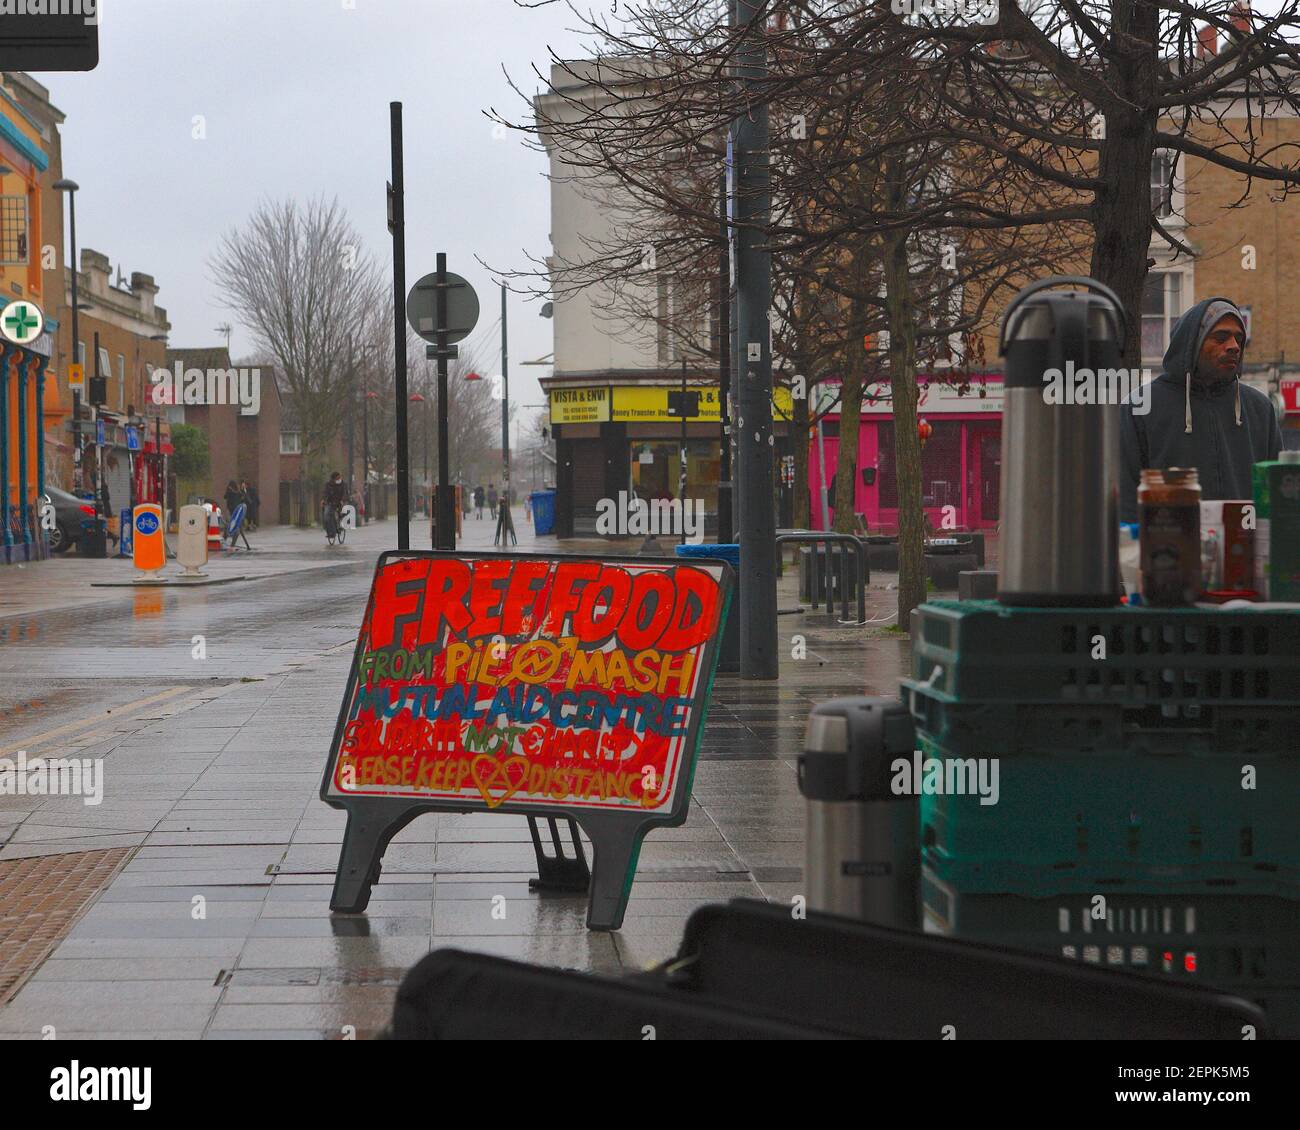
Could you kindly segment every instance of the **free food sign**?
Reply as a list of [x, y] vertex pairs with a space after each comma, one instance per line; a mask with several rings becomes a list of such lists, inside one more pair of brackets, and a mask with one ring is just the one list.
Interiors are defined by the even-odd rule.
[[[719, 636], [730, 593], [731, 571], [723, 562], [494, 555], [403, 554], [384, 554], [378, 565], [321, 792], [325, 802], [350, 810], [349, 827], [399, 825], [423, 809], [479, 810], [567, 816], [581, 824], [596, 848], [589, 925], [608, 928], [620, 922], [641, 836], [653, 825], [683, 823]], [[367, 893], [335, 887], [335, 910], [362, 899]], [[349, 846], [345, 843], [338, 884], [346, 886]], [[358, 862], [366, 886], [379, 869]]]

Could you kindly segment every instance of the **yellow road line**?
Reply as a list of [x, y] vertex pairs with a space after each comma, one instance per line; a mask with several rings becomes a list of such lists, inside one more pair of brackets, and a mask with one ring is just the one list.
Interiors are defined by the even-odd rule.
[[129, 719], [147, 707], [197, 689], [189, 686], [179, 686], [123, 705], [101, 714], [64, 725], [26, 739], [8, 747], [0, 747], [0, 756], [28, 749], [37, 744], [82, 730], [86, 730], [105, 721], [115, 721], [125, 718]]

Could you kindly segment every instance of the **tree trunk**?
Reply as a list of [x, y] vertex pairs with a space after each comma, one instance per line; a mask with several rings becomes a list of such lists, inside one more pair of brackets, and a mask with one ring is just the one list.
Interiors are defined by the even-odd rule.
[[892, 395], [898, 502], [898, 625], [907, 631], [911, 610], [925, 600], [924, 535], [921, 447], [918, 434], [915, 330], [908, 267], [908, 251], [905, 234], [887, 235], [884, 247], [884, 266], [889, 343], [888, 357]]
[[1108, 69], [1107, 80], [1117, 99], [1105, 113], [1105, 139], [1100, 153], [1099, 178], [1101, 185], [1093, 206], [1094, 245], [1090, 268], [1091, 276], [1115, 290], [1128, 316], [1124, 356], [1130, 366], [1141, 366], [1141, 303], [1147, 273], [1153, 214], [1149, 180], [1156, 126], [1157, 70], [1158, 6], [1148, 0], [1117, 0], [1112, 9], [1112, 36], [1117, 51]]
[[[842, 376], [835, 491], [831, 503], [834, 508], [833, 530], [842, 533], [854, 533], [856, 525], [854, 504], [858, 461], [861, 406], [867, 358], [863, 344], [867, 322], [867, 307], [855, 297], [851, 304], [845, 362], [842, 369]], [[866, 248], [861, 246], [855, 254], [854, 282], [856, 287], [865, 286], [867, 275], [864, 261]]]
[[810, 529], [809, 462], [810, 430], [810, 401], [812, 378], [801, 364], [796, 372], [805, 380], [805, 396], [794, 399], [791, 426], [791, 445], [793, 460], [793, 512], [792, 519], [794, 527], [800, 529]]

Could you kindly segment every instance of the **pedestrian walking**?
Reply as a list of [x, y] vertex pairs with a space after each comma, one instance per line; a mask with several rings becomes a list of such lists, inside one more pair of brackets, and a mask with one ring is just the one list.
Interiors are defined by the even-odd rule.
[[1192, 307], [1174, 323], [1160, 375], [1126, 400], [1121, 411], [1121, 444], [1122, 466], [1120, 509], [1122, 521], [1137, 521], [1136, 496], [1142, 469], [1196, 468], [1204, 500], [1252, 498], [1252, 463], [1277, 459], [1282, 442], [1277, 413], [1265, 394], [1241, 382], [1240, 375], [1246, 341], [1245, 320], [1236, 304], [1224, 298], [1206, 298]]
[[487, 494], [487, 500], [488, 510], [491, 515], [495, 517], [497, 513], [498, 493], [494, 483], [489, 483]]
[[227, 536], [233, 547], [238, 535], [238, 529], [233, 521], [237, 508], [242, 504], [245, 508], [245, 519], [247, 515], [247, 501], [246, 496], [239, 483], [232, 479], [228, 481], [224, 496], [226, 507]]
[[227, 487], [224, 493], [224, 497], [226, 505], [226, 513], [228, 517], [234, 510], [241, 502], [246, 502], [245, 496], [238, 483], [233, 479], [228, 481]]
[[255, 531], [259, 523], [259, 516], [260, 498], [255, 484], [244, 480], [240, 484], [247, 502], [247, 524], [250, 529]]
[[483, 517], [483, 511], [485, 500], [485, 491], [481, 484], [474, 487], [473, 491], [473, 495], [476, 519], [481, 520]]

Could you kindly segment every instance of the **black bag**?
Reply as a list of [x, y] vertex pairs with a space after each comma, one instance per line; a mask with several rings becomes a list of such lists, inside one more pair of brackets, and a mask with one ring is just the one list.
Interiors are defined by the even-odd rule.
[[618, 979], [536, 966], [492, 956], [442, 948], [425, 956], [406, 974], [398, 990], [392, 1023], [384, 1037], [399, 1040], [536, 1039], [540, 1040], [753, 1039], [826, 1038], [820, 1034], [780, 1020], [750, 1015], [727, 1005], [672, 988], [657, 978]]
[[721, 1006], [742, 1007], [780, 1021], [813, 1027], [844, 1036], [886, 1039], [941, 1039], [950, 1025], [956, 1039], [1092, 1039], [1096, 1040], [1243, 1039], [1243, 1026], [1253, 1026], [1257, 1039], [1267, 1036], [1267, 1021], [1258, 1006], [1217, 990], [933, 935], [885, 928], [815, 911], [795, 920], [789, 906], [743, 899], [697, 909], [688, 920], [678, 958], [663, 969], [683, 990]]

